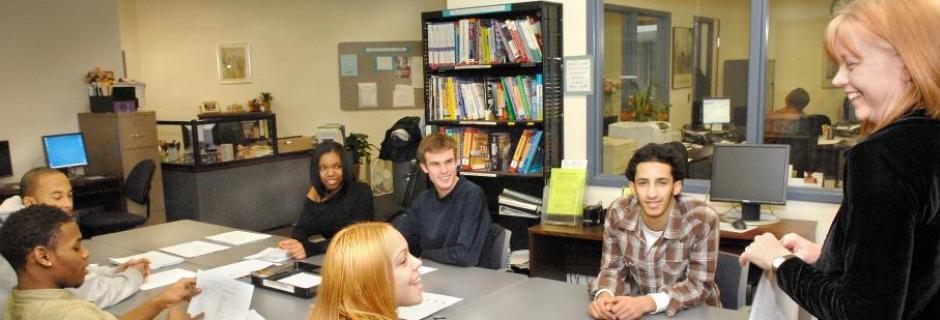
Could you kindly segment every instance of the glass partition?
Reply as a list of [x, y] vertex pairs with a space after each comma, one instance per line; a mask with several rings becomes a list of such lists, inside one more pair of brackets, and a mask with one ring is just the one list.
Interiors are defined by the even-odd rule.
[[190, 166], [206, 166], [274, 156], [277, 152], [275, 115], [266, 114], [229, 116], [204, 117], [198, 120], [184, 121], [157, 121], [161, 160], [163, 164]]

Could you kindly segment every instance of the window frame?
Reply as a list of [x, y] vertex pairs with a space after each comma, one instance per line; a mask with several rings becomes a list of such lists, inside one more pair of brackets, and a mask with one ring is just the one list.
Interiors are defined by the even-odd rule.
[[[762, 84], [765, 83], [770, 0], [750, 0], [749, 35], [749, 63], [748, 78], [757, 80], [748, 82], [748, 99], [746, 141], [750, 143], [763, 142], [763, 122], [766, 112], [763, 107], [766, 99]], [[601, 173], [602, 149], [601, 139], [603, 130], [602, 125], [603, 95], [596, 93], [587, 96], [587, 126], [586, 130], [589, 185], [593, 186], [621, 188], [628, 184], [625, 176], [606, 175]], [[605, 7], [604, 0], [589, 0], [587, 11], [587, 44], [588, 54], [594, 58], [594, 88], [603, 88], [604, 44], [603, 36], [604, 26], [603, 22]], [[787, 195], [788, 200], [834, 203], [841, 203], [843, 196], [842, 189], [830, 189], [788, 186]], [[708, 194], [711, 180], [686, 179], [683, 188], [685, 192]]]

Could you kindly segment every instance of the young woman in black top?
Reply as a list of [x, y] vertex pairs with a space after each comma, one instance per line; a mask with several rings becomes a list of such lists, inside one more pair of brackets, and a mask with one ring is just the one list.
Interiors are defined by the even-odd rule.
[[[305, 200], [304, 209], [292, 232], [292, 239], [281, 241], [277, 247], [289, 250], [289, 255], [295, 259], [302, 259], [325, 252], [330, 239], [343, 228], [355, 222], [372, 220], [374, 216], [373, 197], [369, 186], [355, 180], [352, 174], [352, 162], [344, 151], [342, 145], [329, 140], [318, 144], [311, 160], [310, 177], [312, 185]], [[313, 235], [322, 235], [326, 241], [312, 242], [308, 239]]]

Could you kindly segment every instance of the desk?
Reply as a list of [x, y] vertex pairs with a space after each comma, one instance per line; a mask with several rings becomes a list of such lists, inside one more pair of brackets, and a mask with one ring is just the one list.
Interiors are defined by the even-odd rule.
[[[530, 276], [564, 281], [567, 273], [584, 274], [594, 276], [599, 272], [603, 237], [603, 226], [581, 227], [575, 227], [541, 224], [529, 228], [530, 260]], [[720, 251], [739, 254], [756, 236], [765, 232], [771, 232], [779, 238], [788, 233], [795, 233], [811, 240], [815, 239], [816, 221], [782, 219], [779, 223], [760, 227], [743, 233], [720, 231]]]
[[[505, 289], [475, 300], [453, 306], [438, 313], [449, 319], [590, 319], [586, 311], [590, 300], [586, 287], [557, 281], [539, 278], [530, 278], [523, 282], [515, 284]], [[664, 313], [643, 317], [643, 319], [707, 319], [724, 320], [747, 319], [748, 313], [742, 310], [730, 310], [706, 306], [700, 306], [687, 310], [681, 311], [672, 318], [666, 317]]]
[[[199, 239], [206, 236], [238, 229], [187, 220], [182, 220], [164, 224], [134, 229], [97, 237], [87, 241], [91, 256], [90, 261], [101, 263], [106, 262], [108, 256], [123, 256], [157, 249], [161, 247]], [[428, 292], [460, 297], [465, 299], [453, 307], [441, 311], [444, 312], [527, 280], [523, 275], [472, 267], [466, 268], [439, 264], [425, 259], [423, 265], [439, 269], [423, 276], [422, 283]], [[267, 319], [305, 319], [315, 299], [304, 299], [264, 289], [254, 290], [251, 306]], [[285, 238], [273, 235], [271, 238], [191, 259], [175, 267], [191, 270], [212, 268], [240, 261], [244, 256], [256, 252]], [[162, 292], [163, 288], [152, 290], [139, 292], [127, 300], [107, 310], [116, 314], [124, 314], [156, 294]], [[311, 262], [322, 264], [323, 255], [308, 258]]]
[[[111, 211], [123, 211], [125, 207], [125, 202], [123, 198], [122, 181], [119, 177], [107, 176], [99, 176], [99, 177], [83, 179], [71, 179], [70, 182], [73, 189], [74, 208], [76, 211], [99, 207]], [[19, 195], [20, 190], [17, 183], [0, 186], [0, 202], [14, 196]]]

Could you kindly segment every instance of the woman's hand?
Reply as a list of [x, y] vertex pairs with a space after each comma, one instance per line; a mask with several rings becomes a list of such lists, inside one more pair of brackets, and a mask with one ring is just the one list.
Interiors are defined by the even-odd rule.
[[282, 241], [278, 243], [278, 248], [284, 249], [288, 251], [288, 255], [293, 259], [303, 259], [307, 258], [305, 250], [303, 246], [300, 242], [295, 239], [288, 239]]
[[739, 261], [743, 267], [749, 262], [753, 263], [763, 270], [771, 270], [772, 260], [777, 257], [792, 254], [789, 250], [787, 250], [775, 236], [768, 232], [756, 237], [752, 243], [746, 247], [744, 252], [740, 256]]
[[807, 263], [811, 264], [815, 264], [821, 254], [821, 246], [798, 235], [793, 233], [790, 233], [783, 236], [780, 240], [781, 244], [787, 249], [791, 251], [796, 256]]

